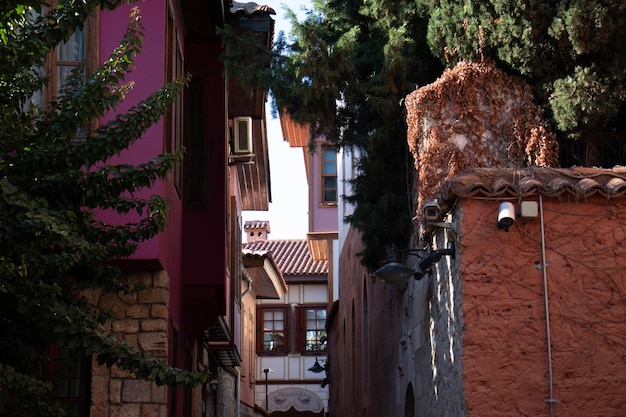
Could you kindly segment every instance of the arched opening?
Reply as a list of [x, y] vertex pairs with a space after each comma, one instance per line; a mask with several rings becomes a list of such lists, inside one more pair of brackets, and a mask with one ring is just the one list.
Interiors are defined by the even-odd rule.
[[406, 390], [405, 398], [404, 417], [415, 417], [415, 402], [412, 384], [410, 383], [409, 383]]

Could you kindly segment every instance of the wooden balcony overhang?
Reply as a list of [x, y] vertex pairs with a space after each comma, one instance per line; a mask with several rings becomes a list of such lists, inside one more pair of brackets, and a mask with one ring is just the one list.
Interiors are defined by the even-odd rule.
[[242, 258], [242, 262], [248, 273], [252, 279], [252, 289], [257, 299], [281, 299], [287, 291], [287, 285], [281, 272], [270, 254], [266, 252], [260, 252], [244, 251]]
[[[235, 166], [239, 180], [242, 203], [242, 210], [267, 211], [271, 200], [270, 172], [265, 107], [267, 100], [267, 92], [257, 86], [245, 85], [233, 76], [228, 79], [228, 112], [230, 120], [236, 117], [252, 117], [252, 134], [253, 138], [252, 155], [245, 158], [240, 158], [236, 155], [229, 155], [229, 164]], [[276, 12], [268, 6], [260, 6], [255, 3], [245, 3], [233, 2], [227, 21], [237, 31], [255, 33], [263, 46], [269, 50], [272, 48], [274, 32], [274, 20], [271, 16]]]
[[338, 239], [338, 232], [311, 232], [307, 234], [307, 244], [312, 258], [317, 261], [324, 260], [329, 260], [332, 249], [332, 241]]

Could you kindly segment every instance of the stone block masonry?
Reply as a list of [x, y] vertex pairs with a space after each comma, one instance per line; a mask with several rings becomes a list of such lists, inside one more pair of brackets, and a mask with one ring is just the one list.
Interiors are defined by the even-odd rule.
[[[105, 324], [106, 331], [141, 351], [148, 352], [158, 358], [167, 359], [169, 304], [169, 276], [165, 270], [157, 271], [140, 271], [126, 274], [124, 278], [130, 281], [137, 281], [145, 284], [145, 289], [139, 293], [125, 294], [106, 293], [100, 290], [91, 291], [85, 295], [93, 305], [112, 314], [112, 319]], [[123, 416], [154, 417], [167, 417], [167, 387], [159, 387], [153, 383], [137, 379], [131, 374], [114, 367], [99, 366], [94, 356], [92, 363], [91, 396], [91, 417], [119, 417]]]

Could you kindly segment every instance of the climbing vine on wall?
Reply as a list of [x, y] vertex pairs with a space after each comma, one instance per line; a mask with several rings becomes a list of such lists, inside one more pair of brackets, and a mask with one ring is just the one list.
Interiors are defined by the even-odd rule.
[[445, 180], [469, 168], [491, 167], [520, 168], [533, 165], [558, 166], [558, 143], [543, 115], [543, 110], [534, 102], [531, 88], [523, 80], [505, 74], [490, 61], [475, 62], [460, 62], [454, 68], [446, 70], [440, 78], [433, 83], [417, 89], [406, 97], [407, 123], [407, 136], [410, 150], [413, 154], [418, 175], [417, 191], [418, 199], [418, 217], [421, 216], [421, 204], [435, 195]]

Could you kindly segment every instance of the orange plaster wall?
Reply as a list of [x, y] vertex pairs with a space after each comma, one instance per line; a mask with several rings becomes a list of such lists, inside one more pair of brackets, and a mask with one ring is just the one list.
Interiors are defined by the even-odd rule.
[[[463, 381], [468, 416], [550, 416], [547, 340], [543, 282], [540, 218], [528, 220], [518, 218], [508, 233], [496, 227], [498, 207], [501, 201], [491, 200], [465, 199], [461, 201], [462, 225], [459, 262], [462, 282], [463, 348]], [[554, 411], [556, 416], [617, 416], [626, 414], [626, 208], [619, 206], [626, 201], [611, 201], [598, 197], [578, 202], [566, 196], [559, 199], [543, 197], [552, 355]]]

